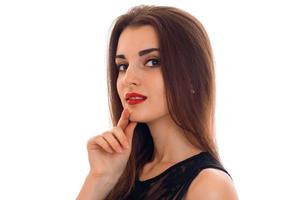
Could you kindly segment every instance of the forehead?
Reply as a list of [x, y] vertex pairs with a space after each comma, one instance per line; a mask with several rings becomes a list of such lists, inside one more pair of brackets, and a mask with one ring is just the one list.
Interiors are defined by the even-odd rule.
[[126, 54], [139, 52], [140, 50], [150, 48], [148, 47], [154, 48], [158, 48], [159, 46], [158, 37], [153, 27], [149, 25], [144, 25], [146, 26], [134, 27], [128, 27], [124, 29], [119, 38], [117, 49], [117, 54]]

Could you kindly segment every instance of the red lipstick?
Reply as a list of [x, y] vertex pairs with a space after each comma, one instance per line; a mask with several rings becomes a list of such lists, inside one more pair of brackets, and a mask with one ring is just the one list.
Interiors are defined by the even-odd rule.
[[133, 92], [131, 93], [126, 93], [125, 98], [126, 102], [131, 105], [134, 105], [142, 102], [146, 100], [147, 98], [147, 97], [138, 93]]

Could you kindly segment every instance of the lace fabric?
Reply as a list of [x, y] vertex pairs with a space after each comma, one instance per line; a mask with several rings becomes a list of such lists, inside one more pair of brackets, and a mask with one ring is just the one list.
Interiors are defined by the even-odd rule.
[[208, 168], [213, 168], [221, 170], [230, 175], [221, 164], [220, 162], [215, 159], [207, 152], [202, 152], [198, 154], [179, 162], [174, 165], [170, 167], [160, 174], [152, 178], [142, 181], [138, 179], [136, 180], [135, 185], [129, 196], [123, 200], [183, 200], [186, 193], [189, 187], [193, 180], [203, 169]]

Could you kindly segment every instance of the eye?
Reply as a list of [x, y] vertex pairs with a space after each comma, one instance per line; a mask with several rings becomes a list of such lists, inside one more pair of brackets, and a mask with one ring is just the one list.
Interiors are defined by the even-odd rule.
[[128, 65], [129, 64], [116, 64], [116, 66], [119, 72], [120, 71], [125, 71], [125, 70], [121, 68], [126, 67], [127, 69]]
[[149, 65], [152, 65], [150, 67], [156, 66], [160, 64], [160, 59], [158, 58], [152, 58], [154, 59], [149, 59], [146, 63], [147, 66], [149, 66], [148, 63], [153, 63]]

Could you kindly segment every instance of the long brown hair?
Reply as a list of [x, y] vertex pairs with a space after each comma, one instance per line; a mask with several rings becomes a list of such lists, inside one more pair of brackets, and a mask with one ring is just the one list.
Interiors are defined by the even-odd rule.
[[[192, 15], [178, 8], [162, 6], [152, 6], [141, 5], [132, 8], [126, 13], [117, 18], [112, 29], [109, 43], [108, 62], [108, 88], [110, 112], [113, 126], [116, 126], [122, 112], [123, 107], [117, 91], [116, 84], [118, 72], [115, 62], [115, 56], [119, 38], [122, 31], [129, 26], [136, 26], [151, 25], [157, 33], [159, 41], [160, 57], [162, 74], [164, 82], [169, 113], [174, 122], [183, 129], [188, 140], [195, 146], [207, 151], [218, 160], [220, 161], [215, 139], [214, 117], [215, 107], [215, 76], [212, 50], [208, 36], [202, 24]], [[108, 200], [115, 200], [124, 198], [128, 195], [140, 173], [143, 165], [153, 159], [153, 153], [154, 147], [152, 137], [149, 129], [146, 123], [138, 123], [134, 131], [132, 151], [125, 169], [118, 182], [106, 198]]]

